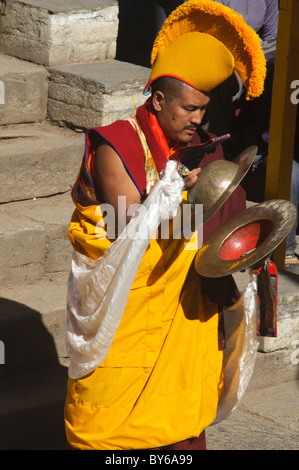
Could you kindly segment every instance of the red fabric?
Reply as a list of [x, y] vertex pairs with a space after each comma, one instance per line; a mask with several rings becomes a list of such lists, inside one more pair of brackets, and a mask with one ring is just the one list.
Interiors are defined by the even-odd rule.
[[191, 438], [171, 445], [154, 448], [148, 449], [145, 449], [150, 451], [155, 450], [206, 450], [206, 442], [205, 431], [203, 431], [198, 438]]
[[[206, 450], [206, 443], [205, 432], [203, 431], [198, 438], [191, 438], [171, 445], [154, 448], [146, 449], [141, 449], [144, 450], [150, 451], [163, 450]], [[67, 441], [65, 448], [65, 450], [81, 450], [73, 447], [72, 447]]]
[[[148, 122], [146, 126], [150, 125], [150, 128], [158, 142], [166, 158], [169, 159], [169, 158], [171, 154], [167, 139], [161, 128], [158, 123], [156, 116], [150, 112], [149, 111], [147, 107]], [[140, 113], [139, 113], [139, 119], [140, 117]], [[142, 117], [141, 120], [142, 122]]]
[[114, 149], [121, 159], [130, 176], [135, 184], [141, 195], [144, 195], [146, 186], [145, 164], [144, 153], [137, 135], [131, 124], [127, 121], [118, 120], [110, 125], [91, 129], [86, 133], [86, 154], [85, 158], [87, 158], [93, 149], [94, 149], [101, 138], [107, 141]]
[[257, 329], [257, 336], [273, 337], [277, 337], [277, 292], [278, 286], [277, 267], [273, 261], [267, 261], [265, 264], [257, 269], [257, 296], [258, 306]]

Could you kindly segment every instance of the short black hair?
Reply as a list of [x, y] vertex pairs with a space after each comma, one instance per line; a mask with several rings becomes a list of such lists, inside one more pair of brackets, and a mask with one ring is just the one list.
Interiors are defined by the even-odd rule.
[[163, 93], [165, 97], [166, 100], [171, 101], [179, 95], [182, 91], [183, 86], [183, 82], [180, 80], [173, 77], [165, 76], [164, 76], [155, 80], [151, 85], [152, 96], [153, 96], [155, 92], [159, 91]]
[[[163, 93], [167, 101], [171, 101], [182, 93], [183, 85], [184, 87], [185, 82], [173, 77], [169, 76], [162, 76], [154, 81], [151, 85], [151, 95], [153, 96], [156, 91], [159, 91]], [[200, 91], [205, 95], [211, 98], [211, 92]]]

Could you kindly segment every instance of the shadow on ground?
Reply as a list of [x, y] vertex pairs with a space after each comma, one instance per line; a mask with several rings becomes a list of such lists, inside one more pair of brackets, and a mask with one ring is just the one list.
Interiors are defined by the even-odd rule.
[[5, 357], [0, 358], [0, 450], [21, 450], [64, 449], [65, 439], [63, 413], [67, 382], [67, 368], [60, 364], [58, 358], [54, 340], [52, 336], [43, 324], [40, 313], [20, 303], [6, 299], [0, 297], [0, 339], [4, 348]]

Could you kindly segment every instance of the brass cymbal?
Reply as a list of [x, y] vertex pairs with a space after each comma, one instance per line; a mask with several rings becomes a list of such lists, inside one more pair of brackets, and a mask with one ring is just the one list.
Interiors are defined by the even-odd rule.
[[296, 218], [296, 208], [291, 202], [277, 199], [257, 204], [234, 216], [213, 233], [203, 245], [197, 253], [195, 260], [195, 267], [197, 272], [201, 275], [212, 278], [225, 276], [251, 267], [269, 255], [283, 240], [288, 234], [295, 222]]
[[257, 146], [251, 146], [244, 151], [232, 161], [222, 160], [216, 160], [204, 166], [199, 174], [196, 183], [189, 189], [187, 196], [188, 201], [193, 207], [196, 204], [203, 204], [203, 223], [205, 223], [222, 205], [237, 187], [246, 174], [253, 162], [257, 152]]

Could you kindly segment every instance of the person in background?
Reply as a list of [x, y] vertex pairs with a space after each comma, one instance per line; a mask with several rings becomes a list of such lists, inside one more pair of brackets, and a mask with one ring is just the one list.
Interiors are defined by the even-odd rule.
[[135, 64], [150, 68], [151, 65], [150, 60], [151, 53], [154, 41], [165, 20], [174, 9], [184, 2], [180, 0], [119, 0], [119, 25], [117, 41], [116, 58], [118, 60]]

